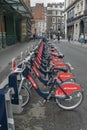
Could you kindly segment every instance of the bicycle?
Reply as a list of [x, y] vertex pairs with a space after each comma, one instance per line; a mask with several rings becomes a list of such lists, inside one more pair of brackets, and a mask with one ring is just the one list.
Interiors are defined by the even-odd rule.
[[[17, 87], [18, 95], [18, 101], [21, 97], [22, 99], [21, 107], [25, 107], [29, 102], [31, 97], [31, 90], [32, 86], [28, 80], [24, 77], [23, 77], [22, 73], [24, 66], [24, 61], [26, 60], [24, 60], [17, 66], [15, 66], [15, 67], [11, 73], [12, 75], [12, 73], [16, 75], [17, 77], [17, 85], [18, 89]], [[34, 53], [34, 49], [29, 55], [27, 58], [24, 59], [29, 60], [33, 53]], [[5, 87], [9, 87], [9, 84], [6, 84]], [[12, 98], [14, 98], [13, 96]]]
[[17, 80], [18, 92], [19, 98], [21, 95], [22, 99], [22, 102], [21, 107], [25, 107], [29, 102], [31, 97], [31, 91], [32, 85], [31, 84], [22, 74], [24, 67], [24, 62], [29, 60], [34, 53], [34, 48], [33, 51], [29, 54], [30, 55], [26, 57], [22, 62], [23, 63], [21, 63], [17, 66], [16, 70], [15, 70], [11, 73], [15, 73], [17, 76]]
[[[18, 68], [13, 72], [12, 73], [17, 75], [17, 86], [18, 96], [18, 100], [22, 98], [22, 100], [21, 107], [25, 107], [29, 102], [31, 97], [31, 91], [30, 90], [32, 86], [28, 80], [24, 77], [23, 78], [22, 72], [23, 70]], [[7, 88], [9, 88], [9, 83], [4, 86]], [[11, 97], [12, 101], [14, 98], [14, 93]]]
[[32, 75], [31, 74], [31, 67], [30, 65], [25, 63], [25, 68], [22, 73], [24, 77], [28, 79], [29, 81], [30, 83], [31, 81], [32, 86], [41, 97], [46, 101], [50, 100], [50, 99], [54, 98], [56, 102], [59, 107], [65, 110], [72, 110], [78, 107], [81, 103], [83, 99], [83, 89], [79, 84], [75, 83], [68, 82], [62, 83], [58, 83], [56, 80], [56, 78], [53, 78], [51, 82], [50, 80], [51, 83], [49, 89], [50, 90], [46, 92], [42, 91], [41, 90], [34, 80]]
[[27, 56], [19, 65], [15, 67], [17, 69], [13, 70], [12, 74], [13, 73], [17, 75], [17, 79], [18, 93], [19, 99], [21, 95], [22, 99], [22, 102], [21, 107], [25, 107], [29, 102], [31, 97], [31, 91], [32, 85], [31, 84], [22, 74], [24, 67], [24, 62], [29, 60], [34, 53], [34, 52], [37, 48], [37, 46], [34, 47], [36, 48], [32, 48], [34, 49], [28, 54], [30, 55], [27, 55]]
[[16, 70], [14, 71], [16, 72], [12, 72], [18, 75], [16, 76], [18, 77], [17, 80], [18, 85], [17, 83], [18, 88], [18, 92], [19, 98], [21, 95], [22, 99], [22, 102], [21, 107], [25, 107], [29, 102], [31, 97], [31, 90], [30, 90], [32, 86], [28, 80], [24, 77], [23, 77], [22, 73], [23, 69], [19, 70], [19, 69]]

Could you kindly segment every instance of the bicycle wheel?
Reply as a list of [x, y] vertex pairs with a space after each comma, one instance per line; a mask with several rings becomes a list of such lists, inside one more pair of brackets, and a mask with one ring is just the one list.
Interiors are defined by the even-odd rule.
[[30, 91], [23, 83], [22, 86], [20, 90], [19, 95], [23, 96], [22, 97], [22, 102], [21, 106], [23, 107], [29, 103], [31, 95], [30, 97]]
[[22, 98], [22, 102], [21, 106], [23, 107], [29, 103], [31, 96], [31, 91], [30, 90], [32, 86], [28, 80], [26, 79], [21, 79], [23, 80], [19, 80], [18, 83], [18, 92], [20, 96], [21, 94]]
[[56, 98], [56, 102], [59, 107], [65, 110], [70, 110], [74, 109], [80, 105], [83, 99], [83, 92], [79, 91], [74, 92], [71, 96], [70, 94], [70, 98], [65, 98], [67, 99], [61, 98]]

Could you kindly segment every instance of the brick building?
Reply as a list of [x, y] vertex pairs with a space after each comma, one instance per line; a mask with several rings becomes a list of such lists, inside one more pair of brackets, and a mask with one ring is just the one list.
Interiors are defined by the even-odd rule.
[[32, 13], [34, 21], [34, 23], [32, 25], [32, 34], [34, 34], [34, 33], [38, 36], [39, 36], [43, 35], [46, 31], [46, 7], [45, 9], [43, 2], [42, 4], [36, 3], [35, 7], [32, 7]]

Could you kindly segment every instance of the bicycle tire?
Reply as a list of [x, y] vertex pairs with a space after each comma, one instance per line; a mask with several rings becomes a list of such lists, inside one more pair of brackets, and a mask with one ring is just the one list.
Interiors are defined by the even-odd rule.
[[[71, 95], [70, 96], [71, 99], [70, 99], [56, 98], [56, 102], [59, 107], [65, 110], [72, 110], [76, 108], [82, 103], [83, 97], [83, 92], [79, 91], [77, 91], [75, 92]], [[76, 98], [76, 103], [75, 101]], [[78, 100], [78, 98], [79, 98], [79, 99]], [[73, 105], [73, 103], [74, 103], [74, 104]]]
[[[25, 83], [27, 83], [25, 82], [26, 80], [25, 79], [21, 86], [20, 93], [19, 90], [18, 90], [18, 93], [19, 93], [19, 97], [21, 95], [22, 99], [21, 107], [23, 107], [26, 106], [29, 102], [31, 97], [31, 92], [30, 92], [31, 87], [30, 88], [28, 88], [29, 86], [26, 86]], [[4, 87], [6, 88], [10, 86], [7, 84]], [[20, 84], [20, 81], [18, 82], [18, 86]], [[28, 85], [29, 85], [29, 84]], [[19, 88], [18, 89], [19, 89]]]
[[[32, 86], [28, 80], [26, 79], [24, 79], [22, 83], [23, 84], [21, 84], [21, 80], [18, 81], [18, 92], [20, 96], [21, 94], [22, 100], [21, 106], [23, 107], [25, 106], [29, 103], [31, 96], [31, 91], [30, 90]], [[21, 89], [20, 88], [20, 83], [21, 85]]]
[[20, 96], [21, 94], [22, 98], [22, 102], [21, 106], [23, 107], [27, 105], [29, 103], [30, 99], [31, 95], [30, 97], [31, 93], [30, 95], [30, 91], [27, 87], [26, 88], [23, 84], [19, 93]]

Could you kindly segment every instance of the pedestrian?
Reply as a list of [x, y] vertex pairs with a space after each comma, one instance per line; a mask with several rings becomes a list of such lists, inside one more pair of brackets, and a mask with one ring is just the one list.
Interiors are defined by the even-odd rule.
[[50, 37], [52, 41], [53, 38], [53, 35], [51, 33]]
[[70, 33], [68, 36], [68, 42], [70, 42], [71, 38]]
[[33, 39], [35, 42], [35, 34], [33, 34]]
[[82, 33], [81, 32], [80, 39], [81, 44], [85, 43], [84, 42], [84, 34]]
[[60, 36], [58, 32], [58, 44], [60, 41]]

